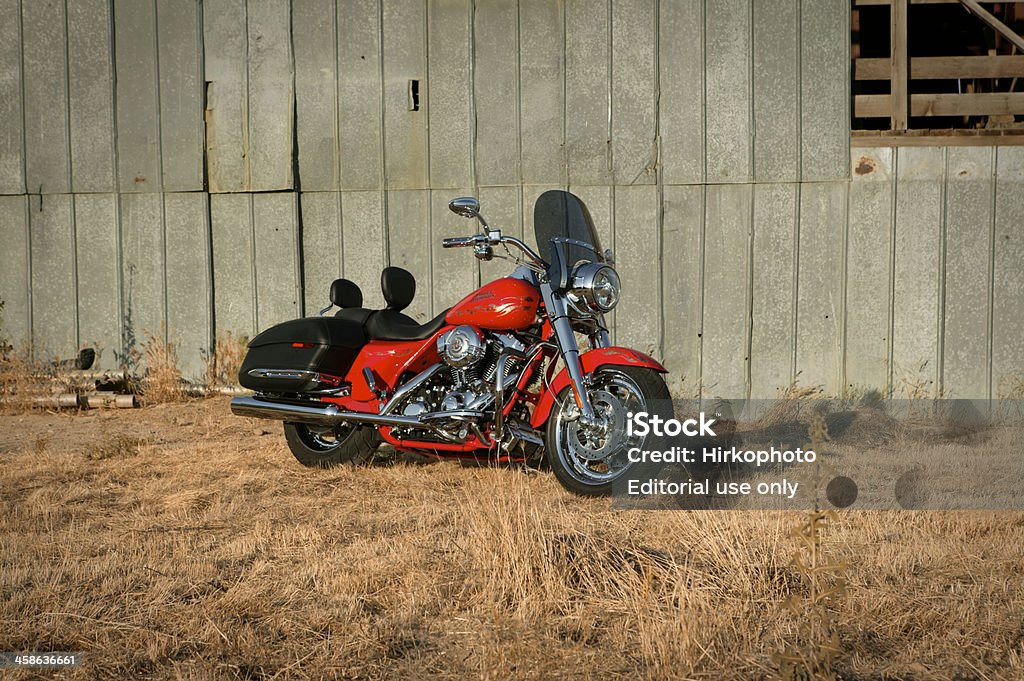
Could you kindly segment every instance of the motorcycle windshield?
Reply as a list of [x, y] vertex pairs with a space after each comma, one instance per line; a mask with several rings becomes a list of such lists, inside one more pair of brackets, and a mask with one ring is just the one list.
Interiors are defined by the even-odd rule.
[[588, 210], [582, 200], [570, 192], [559, 190], [551, 190], [544, 193], [536, 200], [534, 217], [535, 235], [540, 254], [549, 264], [548, 278], [556, 290], [566, 288], [573, 268], [582, 261], [593, 262], [604, 262], [604, 257], [593, 221]]

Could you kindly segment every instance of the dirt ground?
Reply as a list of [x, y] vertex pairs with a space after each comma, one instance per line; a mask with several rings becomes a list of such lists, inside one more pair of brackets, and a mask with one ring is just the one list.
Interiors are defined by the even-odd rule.
[[[297, 465], [285, 446], [279, 424], [232, 417], [225, 397], [132, 410], [0, 415], [0, 651], [83, 651], [84, 666], [62, 671], [7, 671], [5, 678], [361, 678], [594, 678], [775, 679], [783, 654], [804, 655], [821, 674], [828, 666], [844, 679], [1024, 680], [1024, 513], [843, 511], [825, 525], [814, 550], [819, 570], [815, 586], [793, 560], [807, 553], [792, 533], [809, 520], [806, 512], [613, 511], [610, 501], [573, 498], [545, 471], [399, 463], [362, 469], [308, 470]], [[846, 585], [815, 605], [812, 596]]]

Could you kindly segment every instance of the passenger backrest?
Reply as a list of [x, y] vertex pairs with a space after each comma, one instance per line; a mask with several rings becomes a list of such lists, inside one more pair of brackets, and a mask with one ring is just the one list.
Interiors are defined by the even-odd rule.
[[398, 312], [408, 307], [414, 298], [416, 289], [415, 277], [406, 270], [399, 267], [387, 267], [381, 272], [381, 286], [383, 295], [387, 303], [387, 310]]

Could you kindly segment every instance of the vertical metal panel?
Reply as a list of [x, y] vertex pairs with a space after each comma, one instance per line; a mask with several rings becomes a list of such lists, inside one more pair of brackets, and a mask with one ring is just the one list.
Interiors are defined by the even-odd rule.
[[992, 375], [993, 397], [1021, 399], [1020, 386], [1024, 374], [1024, 271], [1021, 266], [1024, 261], [1024, 203], [1021, 199], [1024, 194], [1024, 147], [1002, 147], [997, 150], [997, 164], [998, 174], [995, 202], [995, 257], [993, 277], [992, 328]]
[[[482, 187], [479, 192], [482, 211], [491, 226], [501, 228], [504, 234], [522, 238], [523, 226], [521, 194], [519, 187]], [[496, 259], [490, 262], [481, 262], [479, 266], [479, 282], [485, 283], [504, 276], [510, 273], [514, 264], [508, 261]], [[463, 226], [464, 234], [468, 234], [473, 228], [467, 220]], [[500, 248], [498, 254], [505, 255]]]
[[296, 122], [297, 152], [301, 189], [305, 191], [339, 190], [339, 166], [338, 83], [338, 39], [335, 0], [295, 0], [292, 5], [292, 29], [295, 54]]
[[30, 198], [31, 265], [32, 331], [34, 352], [37, 359], [47, 359], [57, 356], [64, 358], [73, 356], [78, 349], [76, 296], [74, 220], [72, 198], [69, 194], [35, 196]]
[[662, 152], [663, 182], [670, 184], [699, 183], [705, 180], [705, 131], [704, 0], [678, 0], [659, 3], [660, 38], [659, 42], [660, 98], [659, 116]]
[[944, 295], [944, 329], [942, 343], [942, 389], [945, 396], [956, 398], [988, 399], [989, 375], [988, 338], [988, 304], [990, 289], [990, 277], [992, 202], [995, 179], [992, 175], [994, 147], [968, 148], [949, 148], [947, 165], [944, 280], [942, 284]]
[[164, 195], [165, 209], [167, 268], [167, 322], [170, 339], [176, 343], [179, 366], [185, 378], [192, 380], [201, 379], [205, 366], [204, 355], [210, 350], [212, 331], [210, 324], [212, 313], [210, 308], [211, 266], [209, 259], [209, 229], [207, 203], [209, 197], [206, 193], [193, 192], [189, 193], [168, 193]]
[[4, 300], [4, 306], [0, 313], [0, 334], [17, 347], [29, 341], [31, 334], [31, 283], [29, 275], [29, 228], [28, 214], [29, 196], [0, 196], [0, 229], [5, 247], [0, 250], [0, 300]]
[[750, 33], [750, 0], [722, 0], [706, 6], [705, 26], [706, 118], [706, 170], [708, 183], [751, 181], [752, 159], [751, 99], [750, 62], [751, 58]]
[[35, 0], [22, 3], [24, 100], [26, 183], [29, 191], [35, 193], [63, 193], [71, 190], [69, 154], [65, 16], [63, 0]]
[[[383, 2], [383, 29], [384, 105], [386, 186], [390, 189], [420, 189], [428, 187], [427, 109], [430, 105], [430, 84], [427, 80], [426, 47], [426, 19], [424, 2], [420, 0], [394, 0]], [[411, 110], [411, 83], [414, 79], [419, 82], [419, 111]]]
[[895, 155], [892, 148], [855, 149], [849, 201], [848, 238], [846, 253], [847, 285], [845, 304], [845, 387], [875, 389], [884, 394], [888, 385], [891, 271], [890, 267]]
[[120, 192], [141, 192], [160, 191], [162, 183], [161, 166], [158, 66], [157, 61], [155, 3], [132, 0], [115, 0], [116, 106], [118, 184]]
[[163, 185], [165, 191], [193, 191], [203, 189], [203, 114], [204, 82], [201, 57], [203, 46], [201, 42], [201, 5], [193, 0], [162, 0], [157, 4], [160, 121]]
[[74, 197], [74, 204], [77, 258], [77, 275], [79, 334], [83, 346], [97, 347], [99, 351], [98, 368], [111, 369], [119, 365], [118, 356], [122, 351], [121, 344], [119, 280], [118, 241], [118, 197], [114, 193], [101, 194], [79, 194]]
[[520, 97], [521, 169], [523, 182], [527, 184], [563, 184], [567, 183], [563, 142], [564, 107], [562, 62], [563, 20], [561, 3], [544, 0], [520, 0], [519, 16], [520, 24]]
[[[417, 283], [417, 293], [406, 313], [421, 321], [430, 320], [434, 315], [432, 292], [434, 279], [443, 282], [449, 278], [449, 271], [439, 270], [437, 276], [432, 278], [432, 252], [435, 246], [430, 227], [431, 213], [430, 192], [423, 190], [401, 190], [388, 193], [387, 228], [390, 265], [404, 268], [413, 274]], [[365, 271], [364, 276], [369, 288], [380, 290], [378, 271]], [[469, 268], [469, 261], [463, 261], [462, 266]]]
[[248, 44], [248, 140], [249, 188], [254, 191], [292, 189], [294, 102], [293, 79], [293, 65], [290, 29], [290, 3], [283, 3], [278, 0], [247, 0]]
[[850, 131], [850, 5], [848, 0], [802, 0], [801, 5], [801, 119], [800, 138], [802, 142], [801, 164], [803, 181], [844, 179], [849, 177]]
[[779, 390], [787, 387], [793, 380], [794, 312], [796, 273], [794, 268], [799, 187], [795, 184], [754, 184], [753, 273], [750, 367], [751, 375], [751, 397], [764, 399], [775, 398]]
[[848, 188], [847, 183], [806, 183], [801, 186], [798, 249], [798, 275], [796, 358], [796, 380], [803, 386], [822, 385], [828, 394], [838, 394], [841, 385], [842, 363], [844, 233]]
[[252, 337], [256, 331], [254, 271], [254, 252], [251, 195], [243, 194], [210, 195], [210, 206], [215, 299], [214, 306], [217, 334], [228, 332]]
[[937, 354], [938, 344], [940, 237], [942, 221], [942, 202], [945, 150], [941, 148], [903, 148], [898, 150], [895, 240], [893, 363], [896, 397], [906, 397], [918, 381], [928, 381], [929, 390], [937, 377]]
[[673, 394], [691, 396], [700, 388], [701, 345], [703, 332], [702, 325], [702, 265], [704, 241], [704, 187], [694, 186], [665, 186], [664, 191], [664, 218], [662, 255], [663, 277], [662, 286], [664, 338], [664, 362], [670, 373], [667, 379]]
[[23, 54], [20, 29], [21, 23], [19, 0], [0, 0], [0, 194], [24, 193], [25, 189], [24, 165], [23, 92], [21, 75]]
[[280, 322], [302, 316], [301, 284], [298, 277], [298, 248], [299, 244], [297, 194], [283, 193], [257, 193], [252, 196], [255, 239], [257, 311], [257, 323], [260, 330]]
[[[468, 234], [466, 219], [456, 215], [447, 208], [448, 202], [453, 197], [471, 193], [470, 189], [462, 188], [453, 191], [445, 190], [431, 191], [431, 244], [433, 277], [431, 283], [432, 300], [434, 315], [453, 305], [477, 287], [477, 267], [471, 249], [444, 249], [441, 244], [444, 237]], [[477, 226], [468, 227], [476, 232]]]
[[383, 195], [380, 191], [343, 192], [342, 200], [343, 272], [345, 277], [356, 281], [362, 288], [365, 308], [383, 308], [384, 302], [379, 283], [381, 271], [386, 264], [384, 245], [386, 241]]
[[304, 192], [300, 206], [302, 221], [304, 293], [306, 316], [315, 314], [330, 303], [329, 290], [333, 280], [342, 276], [341, 194], [336, 192]]
[[338, 4], [337, 24], [338, 28], [338, 55], [339, 63], [338, 104], [341, 174], [341, 188], [350, 190], [365, 189], [380, 189], [383, 185], [383, 160], [382, 137], [383, 115], [381, 97], [381, 16], [380, 0], [347, 0]]
[[209, 192], [243, 191], [249, 187], [249, 181], [247, 157], [249, 145], [247, 78], [248, 42], [246, 24], [246, 0], [205, 0], [203, 7], [204, 72], [207, 83], [207, 96], [205, 116], [205, 132]]
[[78, 192], [115, 192], [114, 167], [114, 130], [111, 20], [109, 2], [105, 0], [83, 0], [68, 3], [68, 51], [72, 190]]
[[800, 29], [799, 0], [754, 0], [753, 67], [754, 172], [756, 181], [798, 181], [801, 145], [799, 136], [800, 104], [799, 60], [800, 56]]
[[474, 182], [472, 167], [472, 130], [471, 112], [473, 93], [469, 86], [472, 43], [470, 28], [472, 17], [470, 0], [429, 0], [428, 53], [429, 107], [428, 111], [430, 187], [434, 189], [471, 186]]
[[611, 22], [610, 7], [607, 0], [571, 0], [566, 3], [565, 90], [566, 157], [568, 168], [568, 181], [570, 185], [612, 185], [611, 77]]
[[709, 185], [706, 192], [704, 279], [702, 383], [706, 394], [730, 398], [744, 398], [748, 396], [748, 381], [750, 317], [749, 304], [750, 290], [749, 269], [752, 208], [752, 185]]
[[166, 321], [165, 275], [166, 271], [163, 214], [163, 195], [155, 193], [120, 195], [122, 250], [122, 273], [125, 352], [141, 351], [143, 343], [148, 336], [163, 338], [165, 331], [162, 327]]
[[647, 0], [617, 0], [612, 3], [612, 154], [615, 184], [650, 184], [656, 181], [658, 154], [656, 111], [657, 70], [656, 66], [657, 24], [655, 5]]
[[518, 107], [519, 85], [518, 3], [514, 0], [490, 0], [485, 3], [476, 3], [474, 19], [474, 76], [473, 87], [476, 118], [476, 145], [474, 150], [477, 182], [481, 186], [514, 184], [520, 182], [520, 144]]
[[[653, 186], [615, 187], [614, 194], [614, 249], [616, 256], [616, 268], [624, 283], [620, 302], [622, 313], [616, 315], [616, 343], [634, 348], [660, 358], [661, 322], [660, 241], [659, 206], [657, 188]], [[621, 323], [627, 318], [630, 323]]]

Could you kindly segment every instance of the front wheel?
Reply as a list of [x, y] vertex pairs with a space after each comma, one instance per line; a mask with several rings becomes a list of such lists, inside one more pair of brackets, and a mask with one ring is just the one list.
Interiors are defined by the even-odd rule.
[[322, 427], [286, 422], [284, 426], [286, 440], [292, 453], [301, 464], [308, 467], [328, 468], [342, 464], [359, 465], [368, 463], [382, 440], [374, 428], [347, 424], [334, 427]]
[[595, 413], [604, 422], [604, 426], [587, 428], [580, 423], [571, 385], [559, 394], [547, 425], [546, 444], [548, 462], [560, 483], [569, 490], [580, 495], [601, 496], [611, 494], [614, 482], [626, 474], [631, 466], [626, 453], [633, 447], [643, 447], [645, 438], [637, 435], [627, 436], [626, 426], [627, 414], [642, 412], [668, 419], [674, 416], [670, 394], [662, 375], [650, 369], [618, 366], [604, 366], [594, 372], [588, 391]]

